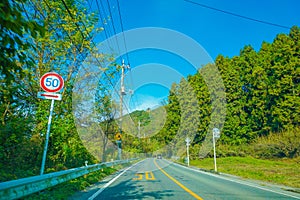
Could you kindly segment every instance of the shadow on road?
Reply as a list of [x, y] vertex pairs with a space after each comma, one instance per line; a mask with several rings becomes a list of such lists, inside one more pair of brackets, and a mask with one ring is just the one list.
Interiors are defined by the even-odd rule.
[[143, 181], [138, 182], [136, 181], [124, 181], [116, 185], [111, 187], [110, 186], [108, 190], [105, 190], [101, 193], [97, 199], [150, 199], [168, 199], [168, 197], [174, 196], [174, 191], [172, 190], [162, 190], [160, 187], [160, 182], [162, 181], [154, 180], [155, 181], [151, 181], [151, 185], [149, 181], [147, 182], [149, 187], [145, 188], [143, 182], [146, 183]]

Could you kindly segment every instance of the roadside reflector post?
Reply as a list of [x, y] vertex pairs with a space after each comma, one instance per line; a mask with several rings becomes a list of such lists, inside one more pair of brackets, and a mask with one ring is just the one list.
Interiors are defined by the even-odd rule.
[[217, 172], [217, 168], [216, 155], [216, 151], [215, 142], [216, 144], [215, 138], [220, 138], [220, 130], [217, 128], [213, 128], [213, 142], [214, 156], [214, 168], [215, 172]]
[[188, 161], [190, 161], [189, 156], [189, 149], [190, 143], [191, 141], [189, 137], [187, 137], [185, 141], [186, 142], [186, 146], [187, 150], [186, 148], [187, 152], [187, 163], [188, 167], [190, 162]]

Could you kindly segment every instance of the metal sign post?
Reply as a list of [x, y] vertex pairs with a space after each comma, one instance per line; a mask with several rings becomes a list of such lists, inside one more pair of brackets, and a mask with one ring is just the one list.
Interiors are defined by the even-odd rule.
[[216, 153], [215, 142], [215, 138], [219, 138], [220, 136], [220, 130], [218, 128], [214, 128], [213, 131], [213, 141], [214, 155], [214, 168], [215, 172], [217, 172], [217, 168], [216, 157]]
[[122, 149], [121, 146], [121, 141], [119, 140], [117, 141], [116, 141], [118, 149], [118, 160], [121, 160]]
[[189, 149], [190, 141], [191, 141], [189, 137], [187, 137], [185, 141], [186, 142], [187, 150], [187, 164], [189, 167], [189, 160], [190, 162], [189, 155]]
[[41, 169], [40, 174], [41, 176], [44, 172], [44, 169], [46, 158], [47, 151], [49, 138], [51, 125], [52, 116], [53, 112], [54, 104], [54, 99], [52, 99], [50, 108], [50, 112], [48, 120], [47, 130], [44, 149], [43, 155]]
[[122, 148], [121, 146], [122, 142], [122, 137], [121, 133], [117, 133], [115, 136], [115, 138], [118, 150], [118, 154], [117, 159], [120, 160], [121, 160]]
[[54, 101], [57, 100], [61, 100], [61, 94], [54, 93], [59, 91], [63, 88], [64, 84], [63, 78], [58, 74], [53, 72], [50, 72], [43, 75], [40, 80], [40, 85], [45, 92], [46, 90], [46, 93], [39, 92], [38, 94], [38, 98], [45, 99], [51, 99], [50, 113], [49, 115], [46, 134], [45, 143], [43, 154], [42, 162], [41, 166], [40, 175], [43, 175], [45, 166], [47, 152], [51, 125], [52, 117], [54, 106]]

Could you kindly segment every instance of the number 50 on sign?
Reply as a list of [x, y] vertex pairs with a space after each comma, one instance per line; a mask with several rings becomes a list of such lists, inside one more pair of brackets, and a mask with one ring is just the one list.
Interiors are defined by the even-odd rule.
[[64, 81], [62, 77], [58, 74], [53, 72], [49, 72], [49, 73], [44, 74], [40, 80], [40, 85], [43, 90], [47, 92], [56, 92], [60, 91], [63, 87], [64, 85]]

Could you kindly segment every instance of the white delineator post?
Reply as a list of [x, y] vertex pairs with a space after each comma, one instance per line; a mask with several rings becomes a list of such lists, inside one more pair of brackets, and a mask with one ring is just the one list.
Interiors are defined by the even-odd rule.
[[187, 163], [188, 167], [190, 162], [189, 161], [189, 149], [190, 141], [191, 141], [189, 137], [187, 137], [185, 141], [186, 142], [187, 154]]
[[213, 142], [214, 156], [214, 168], [215, 172], [217, 172], [217, 168], [216, 155], [215, 139], [215, 138], [219, 138], [220, 136], [220, 132], [218, 128], [214, 128], [213, 131]]

